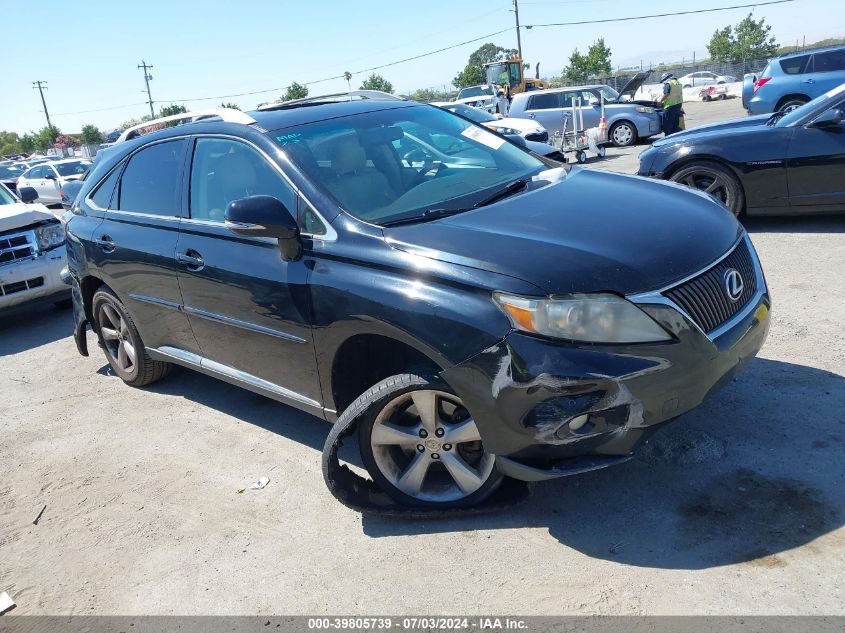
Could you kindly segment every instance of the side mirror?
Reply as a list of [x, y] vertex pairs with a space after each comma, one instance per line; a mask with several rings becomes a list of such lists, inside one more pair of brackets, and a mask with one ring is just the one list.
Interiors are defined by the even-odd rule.
[[27, 203], [31, 203], [35, 201], [38, 197], [38, 192], [32, 187], [22, 187], [18, 189], [18, 195], [22, 202]]
[[45, 179], [54, 181], [57, 179], [56, 178], [55, 174], [51, 172], [44, 176]]
[[600, 100], [595, 97], [591, 97], [589, 101], [589, 105], [593, 107], [597, 107], [601, 105]]
[[514, 134], [508, 134], [504, 136], [506, 136], [511, 142], [524, 148], [527, 147], [526, 141], [522, 136]]
[[235, 234], [244, 236], [277, 238], [279, 242], [279, 247], [283, 257], [287, 261], [297, 260], [301, 254], [300, 232], [296, 221], [290, 212], [282, 202], [273, 196], [257, 195], [233, 201], [227, 207], [225, 214], [226, 227]]
[[822, 129], [839, 127], [843, 121], [843, 111], [839, 108], [834, 108], [826, 111], [819, 116], [807, 126], [811, 128], [820, 128]]

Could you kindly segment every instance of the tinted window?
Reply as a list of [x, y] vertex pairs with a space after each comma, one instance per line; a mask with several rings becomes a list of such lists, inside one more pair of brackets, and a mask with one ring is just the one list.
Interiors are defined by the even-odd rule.
[[93, 195], [90, 196], [94, 204], [100, 208], [104, 209], [108, 209], [110, 205], [117, 180], [120, 174], [121, 168], [117, 166], [111, 173], [97, 188]]
[[807, 67], [810, 56], [808, 55], [804, 55], [802, 56], [793, 57], [780, 60], [781, 67], [784, 73], [792, 75], [799, 74], [807, 72]]
[[24, 178], [29, 179], [38, 179], [43, 177], [43, 169], [40, 167], [36, 167], [31, 169], [23, 175]]
[[300, 222], [302, 233], [314, 235], [322, 235], [326, 233], [326, 228], [313, 209], [307, 204], [303, 204], [303, 208]]
[[828, 72], [845, 70], [845, 49], [824, 53], [816, 54], [814, 58], [814, 72]]
[[58, 172], [60, 176], [71, 176], [84, 174], [92, 164], [88, 161], [75, 161], [73, 162], [55, 164], [55, 168]]
[[169, 216], [179, 216], [178, 203], [179, 175], [186, 140], [175, 140], [149, 146], [136, 153], [130, 160], [121, 178], [118, 209], [123, 210]]
[[559, 93], [539, 93], [530, 97], [528, 109], [536, 110], [543, 109], [548, 109], [560, 107], [560, 97]]
[[271, 195], [282, 201], [291, 213], [295, 213], [296, 207], [295, 193], [282, 177], [256, 149], [243, 143], [225, 139], [201, 138], [197, 140], [192, 163], [190, 205], [192, 218], [223, 223], [226, 208], [231, 201], [255, 195]]

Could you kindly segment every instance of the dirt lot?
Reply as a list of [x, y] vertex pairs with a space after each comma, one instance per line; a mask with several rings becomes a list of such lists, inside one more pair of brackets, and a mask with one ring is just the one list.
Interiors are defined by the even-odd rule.
[[[325, 489], [320, 472], [320, 453], [329, 425], [290, 408], [186, 370], [147, 390], [132, 390], [110, 375], [98, 350], [88, 359], [78, 356], [70, 336], [70, 311], [50, 310], [0, 322], [0, 586], [17, 600], [17, 614], [338, 614], [462, 613], [567, 614], [845, 614], [845, 341], [841, 317], [845, 255], [845, 217], [748, 221], [775, 301], [771, 334], [760, 358], [706, 404], [662, 432], [637, 459], [616, 468], [539, 485], [529, 502], [510, 514], [460, 520], [413, 522], [364, 518], [338, 504]], [[690, 105], [688, 121], [742, 113], [735, 102]], [[633, 171], [640, 149], [614, 153], [601, 167]], [[272, 479], [264, 490], [237, 492], [262, 474]], [[37, 527], [31, 522], [46, 503], [46, 510]]]

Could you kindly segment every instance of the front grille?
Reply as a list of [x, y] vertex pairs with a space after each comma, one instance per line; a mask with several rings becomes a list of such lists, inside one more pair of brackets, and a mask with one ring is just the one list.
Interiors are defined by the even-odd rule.
[[34, 236], [31, 231], [26, 233], [0, 235], [0, 265], [23, 259], [29, 258], [35, 256], [35, 241]]
[[546, 142], [549, 140], [549, 136], [548, 131], [544, 130], [543, 132], [537, 132], [526, 135], [526, 140], [540, 142]]
[[[663, 295], [681, 307], [703, 331], [709, 333], [723, 324], [738, 313], [746, 305], [757, 290], [757, 280], [753, 260], [746, 241], [744, 238], [727, 257], [705, 272], [686, 282], [663, 292]], [[730, 300], [725, 285], [725, 273], [733, 268], [740, 273], [744, 286], [742, 293], [736, 301]]]
[[44, 285], [44, 277], [37, 277], [28, 280], [1, 285], [0, 286], [0, 296], [5, 296], [31, 289], [37, 288]]

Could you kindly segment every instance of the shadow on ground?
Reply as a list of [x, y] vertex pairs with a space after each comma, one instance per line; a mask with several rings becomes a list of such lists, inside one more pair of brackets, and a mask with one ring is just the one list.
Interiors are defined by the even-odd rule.
[[[782, 553], [811, 542], [840, 527], [845, 516], [845, 490], [841, 455], [845, 434], [845, 377], [805, 366], [757, 358], [747, 370], [706, 403], [661, 431], [631, 462], [614, 468], [538, 485], [528, 503], [502, 514], [442, 520], [402, 520], [363, 516], [363, 532], [374, 538], [413, 534], [537, 527], [548, 530], [561, 544], [593, 557], [631, 565], [660, 568], [697, 569], [739, 563], [776, 567], [789, 564]], [[188, 399], [292, 439], [314, 449], [314, 460], [318, 459], [330, 427], [321, 420], [265, 398], [187, 370], [176, 370], [169, 379], [150, 388], [157, 392]]]
[[748, 232], [752, 234], [757, 233], [841, 233], [845, 232], [845, 215], [794, 215], [796, 216], [773, 217], [742, 217], [742, 222]]
[[69, 306], [56, 307], [51, 304], [17, 308], [13, 313], [0, 315], [0, 357], [6, 356], [45, 345], [72, 335], [73, 327], [73, 313]]

